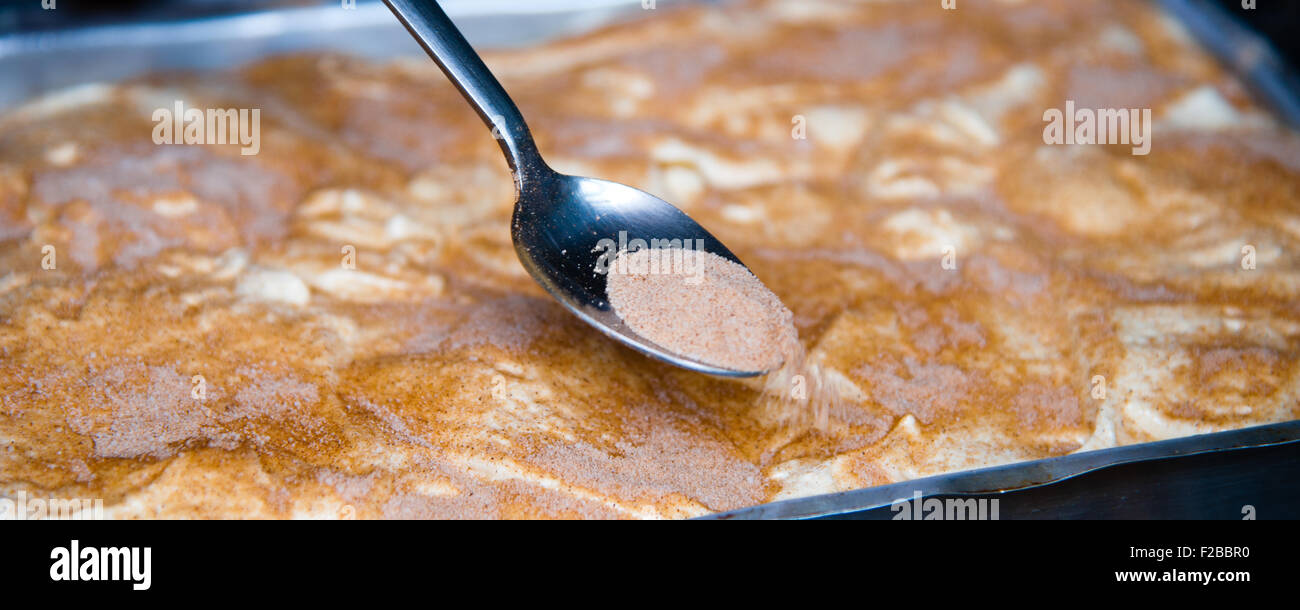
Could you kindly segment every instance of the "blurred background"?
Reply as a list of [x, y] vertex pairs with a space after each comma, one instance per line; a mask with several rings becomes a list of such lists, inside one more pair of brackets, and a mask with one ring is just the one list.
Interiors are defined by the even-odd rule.
[[[270, 8], [339, 5], [350, 0], [114, 0], [106, 2], [102, 0], [0, 0], [0, 35], [14, 33], [131, 22], [184, 20], [200, 17], [253, 12]], [[1300, 36], [1295, 35], [1300, 22], [1300, 0], [1255, 0], [1253, 9], [1244, 9], [1242, 0], [1207, 0], [1234, 14], [1253, 29], [1266, 37], [1293, 65], [1300, 65]], [[588, 4], [598, 7], [611, 4], [609, 0], [444, 0], [446, 5], [535, 5], [558, 4], [568, 6]], [[357, 4], [376, 3], [380, 0], [351, 0]], [[54, 2], [54, 10], [43, 9], [43, 3]]]
[[[23, 31], [28, 32], [62, 28], [137, 22], [177, 21], [212, 16], [247, 13], [277, 8], [310, 7], [339, 7], [350, 0], [55, 0], [55, 10], [42, 9], [42, 0], [0, 0], [0, 33]], [[442, 0], [442, 4], [448, 13], [463, 12], [499, 12], [506, 10], [533, 12], [587, 7], [598, 9], [615, 4], [627, 4], [629, 0]], [[380, 0], [352, 0], [354, 6], [381, 4]], [[657, 0], [661, 4], [673, 4], [674, 0]]]
[[[347, 0], [110, 0], [53, 0], [56, 4], [56, 10], [42, 10], [42, 0], [0, 0], [0, 34], [137, 21], [162, 21], [191, 19], [197, 17], [257, 11], [275, 7], [326, 5], [338, 5]], [[1208, 0], [1229, 11], [1271, 40], [1275, 47], [1290, 59], [1291, 65], [1300, 65], [1300, 37], [1295, 34], [1300, 23], [1300, 0], [1256, 0], [1254, 9], [1242, 9], [1242, 0]], [[552, 4], [569, 6], [589, 4], [595, 7], [612, 4], [609, 0], [445, 0], [446, 5], [476, 5], [490, 9], [490, 5], [526, 5], [537, 6]], [[379, 0], [354, 0], [358, 4], [375, 3]], [[916, 0], [936, 2], [940, 0]]]
[[[0, 110], [51, 91], [90, 82], [111, 82], [144, 74], [180, 70], [230, 70], [269, 55], [299, 52], [343, 52], [371, 59], [424, 54], [386, 7], [375, 0], [119, 0], [0, 0]], [[635, 18], [643, 13], [640, 0], [443, 0], [441, 4], [471, 42], [481, 48], [503, 48], [541, 43], [557, 35], [581, 33], [619, 19]], [[658, 8], [708, 0], [655, 0]], [[54, 2], [54, 9], [42, 9], [43, 2]]]
[[[0, 109], [50, 90], [93, 80], [116, 80], [145, 72], [181, 68], [231, 68], [266, 54], [343, 47], [355, 55], [376, 58], [420, 52], [378, 0], [0, 0]], [[1175, 15], [1220, 58], [1253, 56], [1252, 65], [1235, 67], [1252, 90], [1294, 125], [1300, 124], [1300, 79], [1294, 78], [1300, 62], [1300, 0], [1133, 0], [1159, 3]], [[641, 0], [442, 0], [442, 4], [473, 44], [497, 48], [538, 43], [554, 32], [576, 33], [641, 13]], [[1249, 31], [1263, 37], [1277, 52], [1261, 59]], [[659, 7], [691, 2], [726, 2], [722, 0], [655, 0]]]

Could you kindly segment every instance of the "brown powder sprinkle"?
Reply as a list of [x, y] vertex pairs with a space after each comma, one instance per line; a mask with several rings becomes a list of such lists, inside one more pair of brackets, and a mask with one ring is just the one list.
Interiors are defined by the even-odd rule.
[[613, 309], [634, 332], [673, 352], [717, 367], [740, 371], [772, 371], [793, 357], [800, 349], [791, 311], [745, 267], [712, 253], [678, 248], [647, 248], [633, 252], [623, 251], [615, 258], [609, 269], [606, 291]]
[[758, 404], [776, 426], [827, 431], [832, 416], [843, 411], [842, 388], [837, 380], [825, 376], [821, 368], [810, 360], [798, 338], [791, 311], [744, 266], [705, 251], [676, 248], [650, 248], [620, 252], [609, 268], [606, 291], [615, 312], [635, 332], [672, 351], [715, 366], [740, 371], [762, 371], [766, 374]]

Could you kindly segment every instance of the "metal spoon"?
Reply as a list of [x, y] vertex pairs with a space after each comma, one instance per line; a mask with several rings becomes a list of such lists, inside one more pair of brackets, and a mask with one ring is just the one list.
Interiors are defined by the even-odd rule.
[[606, 276], [596, 271], [598, 241], [618, 238], [620, 232], [627, 231], [627, 238], [703, 240], [704, 250], [743, 265], [735, 255], [705, 229], [676, 207], [643, 191], [611, 181], [558, 174], [544, 162], [516, 105], [435, 0], [385, 0], [386, 4], [476, 110], [498, 140], [513, 174], [517, 194], [512, 223], [512, 237], [519, 260], [534, 279], [564, 306], [603, 333], [643, 353], [681, 367], [709, 374], [739, 377], [760, 375], [766, 371], [741, 371], [722, 368], [675, 353], [635, 333], [622, 322], [605, 297]]

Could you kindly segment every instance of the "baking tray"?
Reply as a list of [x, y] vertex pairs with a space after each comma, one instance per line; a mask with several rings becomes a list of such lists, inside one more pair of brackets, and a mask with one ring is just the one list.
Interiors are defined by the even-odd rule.
[[[833, 517], [892, 518], [902, 511], [894, 509], [894, 502], [933, 498], [996, 499], [1010, 505], [1011, 515], [1049, 517], [1142, 516], [1168, 518], [1171, 505], [1184, 505], [1182, 516], [1201, 518], [1241, 518], [1243, 505], [1264, 509], [1268, 517], [1300, 518], [1300, 486], [1293, 484], [1300, 472], [1300, 420], [1274, 424], [1070, 454], [1064, 456], [946, 474], [851, 491], [786, 500], [708, 516], [703, 519], [800, 519]], [[1078, 478], [1086, 494], [1035, 494], [1044, 486], [1057, 485]], [[1128, 472], [1106, 473], [1129, 465]], [[1214, 481], [1206, 475], [1213, 473], [1220, 477]]]
[[[1144, 480], [1141, 473], [1218, 482], [1293, 511], [1300, 510], [1294, 476], [1300, 475], [1300, 420], [1283, 423], [1079, 453], [1058, 457], [953, 473], [857, 490], [781, 501], [704, 517], [710, 519], [889, 517], [894, 500], [919, 498], [983, 497], [1024, 498], [1034, 516], [1142, 515], [1105, 510], [1104, 502], [1133, 497]], [[314, 51], [341, 51], [371, 59], [425, 55], [383, 4], [361, 0], [350, 10], [333, 3], [164, 23], [140, 23], [0, 36], [0, 110], [53, 90], [93, 82], [111, 82], [162, 70], [228, 69], [273, 54]], [[641, 15], [641, 0], [561, 0], [525, 2], [510, 0], [443, 0], [442, 4], [475, 46], [497, 48], [527, 46]], [[1300, 80], [1264, 40], [1209, 0], [1153, 0], [1179, 21], [1285, 123], [1300, 129]], [[1201, 497], [1201, 516], [1224, 516], [1205, 504], [1235, 509], [1238, 495], [1219, 487], [1214, 497]], [[1082, 490], [1068, 491], [1075, 513], [1065, 509], [1058, 493], [1055, 503], [1032, 494], [1049, 487], [1063, 491], [1070, 481], [1085, 482]], [[1232, 470], [1205, 469], [1205, 460], [1227, 464], [1246, 463], [1270, 467]], [[662, 7], [677, 4], [679, 0], [657, 0]], [[1138, 470], [1116, 478], [1121, 469]]]
[[1267, 106], [1282, 120], [1294, 129], [1300, 129], [1300, 75], [1272, 47], [1267, 41], [1210, 0], [1158, 0], [1158, 4], [1182, 23], [1192, 35], [1230, 71], [1236, 74], [1260, 102]]

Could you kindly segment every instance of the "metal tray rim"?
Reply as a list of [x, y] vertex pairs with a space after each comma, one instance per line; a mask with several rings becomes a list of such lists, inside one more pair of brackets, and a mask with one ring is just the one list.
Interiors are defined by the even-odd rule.
[[1118, 465], [1224, 451], [1263, 447], [1300, 442], [1300, 420], [1277, 423], [1081, 452], [1056, 457], [1032, 460], [930, 476], [877, 486], [777, 501], [700, 517], [705, 520], [758, 519], [805, 519], [830, 516], [888, 506], [898, 499], [910, 499], [918, 490], [923, 497], [942, 495], [998, 494], [1050, 485], [1085, 474]]

